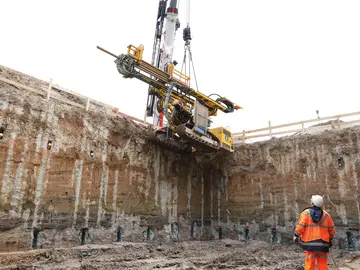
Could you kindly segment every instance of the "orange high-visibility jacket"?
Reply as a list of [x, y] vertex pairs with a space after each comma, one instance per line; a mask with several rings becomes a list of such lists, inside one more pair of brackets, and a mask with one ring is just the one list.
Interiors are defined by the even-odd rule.
[[328, 252], [329, 250], [331, 240], [334, 236], [335, 232], [334, 225], [333, 221], [331, 217], [326, 211], [322, 210], [323, 212], [320, 220], [316, 223], [314, 223], [310, 214], [310, 209], [305, 209], [301, 214], [298, 222], [296, 226], [295, 236], [300, 237], [302, 248], [307, 251], [314, 252]]

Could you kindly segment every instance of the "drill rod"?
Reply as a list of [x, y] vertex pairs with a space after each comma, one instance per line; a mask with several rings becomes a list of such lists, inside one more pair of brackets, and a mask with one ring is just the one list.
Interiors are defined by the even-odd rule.
[[116, 58], [118, 58], [118, 56], [106, 50], [99, 46], [97, 46], [98, 49]]

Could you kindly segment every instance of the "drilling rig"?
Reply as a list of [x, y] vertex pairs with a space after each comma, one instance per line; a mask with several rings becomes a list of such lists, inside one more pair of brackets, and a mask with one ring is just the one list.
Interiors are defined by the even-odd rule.
[[224, 127], [210, 128], [211, 123], [210, 116], [216, 116], [219, 110], [225, 113], [230, 113], [242, 108], [230, 100], [217, 94], [206, 95], [190, 87], [190, 74], [192, 69], [197, 89], [197, 82], [190, 44], [191, 40], [190, 15], [190, 0], [187, 0], [186, 26], [183, 30], [183, 39], [185, 43], [184, 57], [181, 72], [175, 69], [176, 62], [172, 58], [176, 33], [180, 26], [178, 15], [178, 0], [159, 0], [151, 64], [144, 61], [143, 56], [144, 46], [129, 45], [126, 54], [116, 55], [98, 46], [97, 48], [115, 57], [115, 61], [118, 72], [125, 78], [136, 78], [148, 84], [148, 92], [146, 112], [146, 117], [153, 117], [153, 124], [157, 127], [153, 133], [151, 139], [163, 145], [176, 150], [191, 152], [195, 151], [208, 152], [215, 152], [221, 150], [232, 152], [232, 144], [233, 140], [231, 132]]

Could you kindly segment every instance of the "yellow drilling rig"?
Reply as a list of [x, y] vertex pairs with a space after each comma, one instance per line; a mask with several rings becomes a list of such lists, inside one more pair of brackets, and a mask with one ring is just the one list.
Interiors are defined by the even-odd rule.
[[[125, 78], [136, 78], [149, 85], [147, 106], [146, 111], [148, 117], [153, 117], [154, 125], [158, 127], [154, 132], [152, 139], [170, 148], [185, 151], [193, 151], [212, 152], [222, 150], [232, 152], [232, 133], [223, 127], [210, 128], [211, 121], [209, 117], [217, 115], [218, 110], [229, 113], [242, 108], [230, 100], [217, 94], [213, 94], [208, 96], [190, 87], [190, 66], [192, 68], [196, 84], [197, 84], [190, 46], [191, 34], [189, 22], [190, 12], [190, 4], [188, 0], [187, 7], [187, 24], [183, 31], [183, 39], [185, 43], [184, 59], [181, 72], [175, 69], [176, 61], [172, 61], [172, 55], [176, 31], [180, 26], [178, 18], [178, 0], [160, 0], [158, 10], [152, 58], [151, 64], [143, 60], [144, 46], [129, 45], [126, 54], [116, 55], [98, 46], [97, 48], [111, 55], [116, 58], [115, 63], [119, 72]], [[185, 73], [188, 66], [189, 74]], [[216, 96], [215, 100], [211, 96]]]

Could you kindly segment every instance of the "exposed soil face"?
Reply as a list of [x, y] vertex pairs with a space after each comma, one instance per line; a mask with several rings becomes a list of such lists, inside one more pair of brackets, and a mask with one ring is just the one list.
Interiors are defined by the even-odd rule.
[[[211, 155], [176, 153], [147, 141], [149, 130], [124, 118], [109, 116], [107, 107], [92, 104], [89, 112], [53, 99], [47, 100], [43, 95], [30, 92], [8, 83], [0, 82], [0, 127], [5, 127], [4, 137], [0, 142], [0, 252], [12, 252], [0, 256], [0, 268], [11, 269], [112, 269], [116, 268], [151, 269], [155, 267], [167, 269], [301, 269], [303, 255], [296, 246], [289, 246], [297, 219], [302, 209], [308, 206], [312, 194], [324, 194], [326, 210], [333, 216], [336, 227], [335, 247], [344, 250], [360, 250], [360, 193], [359, 188], [360, 162], [360, 128], [356, 127], [310, 135], [299, 135], [236, 147], [233, 154]], [[0, 76], [40, 90], [47, 90], [47, 83], [1, 66]], [[357, 255], [337, 251], [335, 255], [341, 264], [351, 269], [359, 269]], [[86, 104], [85, 100], [60, 91], [53, 91], [60, 99]], [[246, 246], [242, 241], [247, 233], [255, 241]], [[128, 243], [111, 245], [117, 238]], [[215, 240], [210, 242], [200, 242], [195, 240]], [[218, 239], [234, 239], [225, 242]]]
[[[84, 243], [111, 243], [117, 238], [116, 232], [119, 228], [123, 231], [121, 236], [124, 241], [141, 241], [152, 239], [167, 241], [171, 239], [171, 226], [176, 226], [183, 240], [191, 239], [189, 226], [192, 222], [190, 216], [201, 221], [201, 196], [201, 174], [193, 171], [201, 167], [192, 155], [172, 152], [146, 141], [150, 130], [125, 118], [106, 113], [107, 108], [96, 107], [92, 104], [89, 111], [65, 103], [55, 99], [46, 100], [46, 93], [42, 96], [5, 82], [0, 82], [0, 127], [5, 127], [4, 137], [0, 142], [0, 251], [16, 251], [34, 248], [69, 247], [81, 244], [82, 231], [87, 230]], [[46, 83], [21, 73], [3, 67], [0, 76], [34, 88], [39, 91], [48, 89]], [[87, 100], [75, 100], [70, 94], [54, 90], [51, 95], [58, 96], [63, 100], [85, 104]]]
[[[281, 232], [282, 241], [291, 238], [299, 215], [304, 208], [309, 206], [311, 195], [319, 194], [324, 196], [325, 208], [332, 216], [336, 226], [336, 238], [340, 241], [335, 244], [343, 247], [343, 242], [352, 242], [347, 240], [347, 231], [351, 230], [351, 234], [358, 235], [360, 223], [359, 196], [360, 156], [360, 127], [353, 127], [339, 130], [331, 130], [311, 135], [299, 135], [250, 144], [237, 146], [233, 156], [227, 159], [226, 166], [228, 173], [228, 181], [227, 190], [228, 196], [226, 209], [230, 212], [229, 218], [236, 216], [243, 222], [250, 222], [258, 226], [258, 233], [268, 231], [270, 227], [274, 227]], [[358, 244], [353, 245], [359, 248]]]

